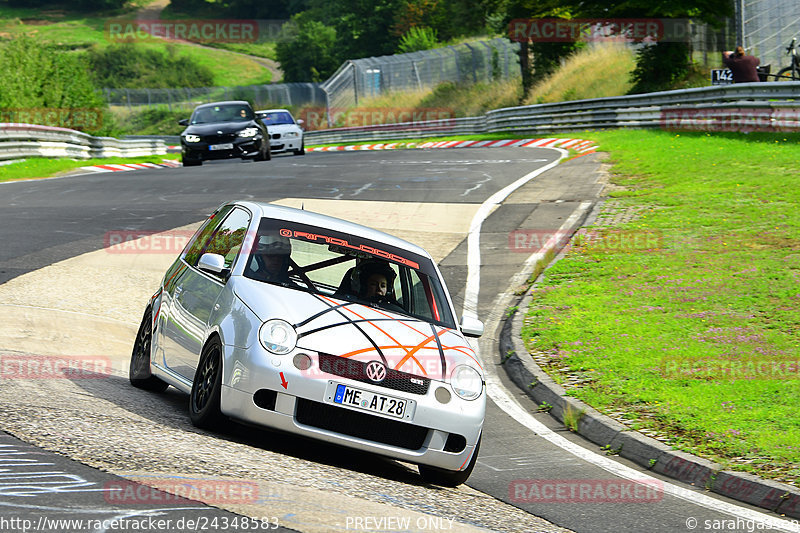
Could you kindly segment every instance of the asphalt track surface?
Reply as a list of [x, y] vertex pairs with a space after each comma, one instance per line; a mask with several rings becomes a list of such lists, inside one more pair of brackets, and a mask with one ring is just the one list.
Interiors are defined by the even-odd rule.
[[[0, 184], [0, 283], [65, 259], [102, 248], [108, 230], [162, 231], [198, 222], [223, 201], [240, 198], [270, 201], [287, 198], [478, 204], [517, 179], [559, 158], [558, 151], [529, 149], [412, 150], [391, 152], [312, 153], [302, 157], [277, 157], [266, 163], [218, 162], [195, 168], [92, 175]], [[624, 481], [590, 459], [600, 450], [560, 427], [506, 380], [498, 364], [500, 354], [483, 352], [483, 360], [495, 369], [497, 382], [504, 383], [510, 399], [527, 412], [527, 416], [587, 452], [577, 456], [523, 426], [522, 417], [490, 400], [479, 461], [467, 485], [560, 526], [576, 531], [751, 531], [759, 527], [760, 513], [715, 496], [716, 505], [695, 505], [691, 494], [707, 494], [700, 488], [683, 486], [685, 497], [650, 492], [625, 502], [599, 501], [581, 493], [566, 498], [530, 498], [558, 486], [568, 491], [587, 483], [596, 490], [626, 490]], [[509, 235], [516, 230], [549, 231], [558, 229], [584, 202], [596, 202], [601, 187], [595, 181], [596, 162], [590, 156], [560, 165], [538, 177], [512, 195], [485, 220], [481, 233], [482, 266], [478, 316], [497, 315], [498, 294], [504, 293], [527, 256], [509, 249]], [[35, 520], [44, 513], [91, 517], [95, 499], [88, 503], [82, 490], [45, 495], [33, 506], [21, 505], [19, 496], [4, 492], [0, 481], [0, 516]], [[113, 476], [40, 450], [0, 433], [0, 480], [10, 459], [1, 452], [15, 452], [12, 458], [38, 461], [56, 475], [74, 475], [99, 487], [114, 481]], [[458, 310], [464, 300], [467, 248], [466, 239], [440, 262]], [[173, 500], [157, 506], [165, 517], [236, 517], [225, 511], [185, 502], [175, 506]], [[352, 468], [378, 477], [406, 480], [391, 461], [371, 461]], [[341, 463], [342, 458], [286, 450], [302, 460]], [[621, 458], [614, 458], [617, 464], [639, 469]], [[151, 510], [135, 509], [139, 518]], [[490, 340], [498, 331], [486, 331]]]

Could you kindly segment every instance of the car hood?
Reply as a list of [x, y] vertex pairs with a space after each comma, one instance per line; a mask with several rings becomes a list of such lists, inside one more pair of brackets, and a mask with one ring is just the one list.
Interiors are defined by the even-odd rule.
[[279, 318], [291, 323], [298, 333], [297, 345], [299, 349], [332, 355], [360, 362], [382, 361], [388, 368], [435, 380], [446, 380], [454, 368], [461, 364], [468, 364], [483, 374], [482, 366], [477, 355], [462, 334], [456, 330], [385, 310], [334, 298], [263, 283], [245, 278], [238, 278], [234, 288], [235, 293], [262, 321]]
[[237, 133], [242, 130], [249, 127], [258, 127], [254, 121], [248, 121], [246, 122], [226, 122], [197, 124], [188, 126], [181, 135], [191, 134], [198, 135], [214, 135], [221, 131], [222, 134], [231, 133]]

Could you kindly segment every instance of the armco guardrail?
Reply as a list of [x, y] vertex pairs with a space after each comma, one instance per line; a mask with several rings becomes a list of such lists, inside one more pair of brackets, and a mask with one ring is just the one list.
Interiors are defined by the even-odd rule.
[[121, 140], [109, 137], [95, 137], [79, 131], [64, 128], [14, 123], [0, 123], [0, 160], [7, 160], [31, 157], [67, 157], [79, 159], [146, 156], [151, 155], [162, 155], [167, 153], [167, 146], [163, 140], [153, 139]]
[[703, 131], [800, 131], [800, 82], [774, 82], [717, 86], [634, 95], [505, 108], [491, 111], [480, 117], [380, 125], [311, 131], [306, 133], [307, 144], [401, 139], [413, 136], [425, 137], [458, 134], [473, 134], [506, 132], [544, 134], [578, 130], [622, 127], [688, 129]]

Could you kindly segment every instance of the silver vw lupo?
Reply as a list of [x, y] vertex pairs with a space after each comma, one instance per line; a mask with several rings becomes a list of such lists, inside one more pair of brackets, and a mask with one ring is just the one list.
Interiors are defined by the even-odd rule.
[[425, 250], [399, 238], [343, 220], [287, 207], [243, 201], [223, 205], [209, 217], [166, 273], [160, 287], [147, 304], [131, 357], [130, 382], [138, 388], [163, 392], [169, 384], [189, 394], [190, 420], [198, 427], [220, 429], [228, 418], [269, 427], [418, 464], [421, 476], [431, 483], [454, 486], [468, 479], [478, 456], [486, 399], [483, 364], [464, 336], [478, 337], [484, 332], [482, 322], [466, 317], [457, 325], [453, 305], [437, 266]]

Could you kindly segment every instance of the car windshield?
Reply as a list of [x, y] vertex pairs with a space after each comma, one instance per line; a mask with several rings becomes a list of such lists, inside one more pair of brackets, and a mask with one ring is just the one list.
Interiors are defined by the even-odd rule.
[[201, 124], [225, 122], [244, 122], [254, 120], [254, 114], [252, 110], [249, 106], [238, 104], [227, 104], [225, 105], [206, 106], [195, 109], [190, 122], [192, 124]]
[[265, 112], [262, 119], [265, 125], [293, 124], [295, 123], [290, 113], [283, 111], [278, 112]]
[[244, 272], [245, 277], [268, 283], [313, 293], [322, 297], [346, 300], [405, 315], [454, 329], [454, 321], [444, 290], [431, 259], [386, 244], [323, 228], [273, 219], [263, 218], [260, 223]]

